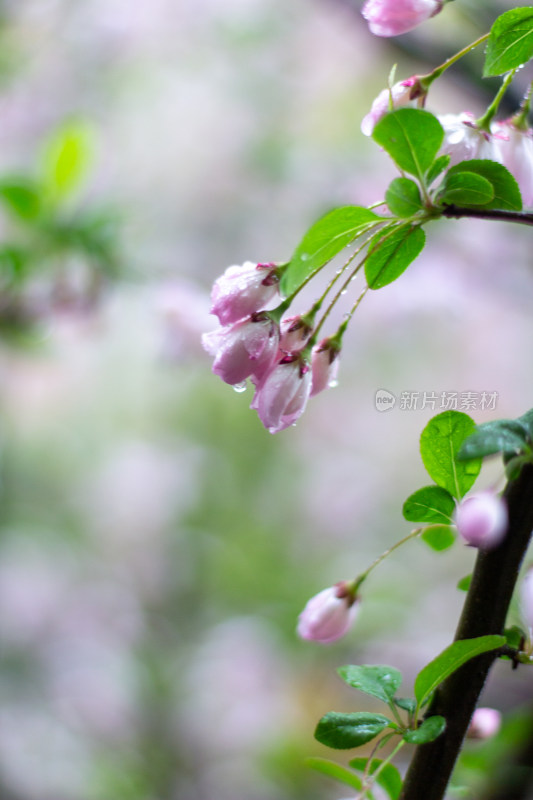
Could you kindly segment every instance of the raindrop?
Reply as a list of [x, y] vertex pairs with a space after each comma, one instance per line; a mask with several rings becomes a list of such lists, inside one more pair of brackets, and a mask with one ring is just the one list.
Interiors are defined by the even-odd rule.
[[345, 289], [341, 291], [341, 295], [346, 295], [347, 291], [347, 289]]
[[241, 393], [245, 391], [247, 387], [247, 385], [246, 381], [245, 381], [232, 385], [233, 390], [238, 393]]
[[333, 379], [328, 383], [328, 387], [331, 388], [336, 388], [338, 385], [338, 380]]
[[300, 256], [301, 261], [305, 261], [309, 260], [310, 256], [308, 253], [302, 253]]

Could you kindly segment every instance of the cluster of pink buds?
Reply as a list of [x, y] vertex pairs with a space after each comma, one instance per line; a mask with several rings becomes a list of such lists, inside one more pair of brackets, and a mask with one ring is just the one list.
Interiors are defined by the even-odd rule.
[[297, 632], [301, 638], [325, 644], [335, 641], [346, 634], [354, 622], [358, 612], [360, 603], [358, 597], [354, 595], [352, 585], [343, 581], [322, 591], [310, 599], [299, 617]]
[[454, 521], [460, 535], [468, 545], [485, 550], [489, 550], [498, 546], [506, 535], [508, 524], [508, 513], [505, 501], [492, 491], [485, 491], [467, 497], [460, 503], [455, 512]]
[[312, 320], [305, 316], [295, 316], [279, 320], [279, 309], [266, 310], [273, 301], [280, 299], [279, 288], [280, 268], [273, 264], [257, 264], [247, 262], [241, 266], [232, 266], [214, 283], [211, 312], [218, 317], [222, 327], [203, 335], [202, 342], [205, 349], [214, 359], [212, 370], [227, 383], [239, 387], [249, 377], [255, 386], [255, 393], [250, 407], [256, 410], [264, 426], [273, 434], [295, 423], [304, 410], [309, 398], [335, 382], [340, 346], [338, 338], [332, 337], [313, 344], [310, 338], [312, 334]]

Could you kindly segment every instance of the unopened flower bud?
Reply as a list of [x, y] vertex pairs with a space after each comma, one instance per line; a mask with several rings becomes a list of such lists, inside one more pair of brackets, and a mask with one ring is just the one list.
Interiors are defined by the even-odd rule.
[[390, 111], [405, 106], [414, 106], [417, 100], [425, 95], [426, 91], [422, 87], [418, 78], [414, 76], [410, 78], [395, 84], [391, 88], [383, 89], [373, 102], [370, 111], [363, 119], [361, 125], [361, 130], [364, 135], [371, 136], [374, 128], [378, 121]]
[[311, 371], [309, 366], [300, 355], [284, 357], [265, 374], [262, 380], [258, 381], [251, 407], [256, 410], [264, 426], [272, 433], [276, 433], [292, 425], [303, 413], [310, 395], [311, 383]]
[[369, 24], [370, 31], [377, 36], [388, 37], [400, 35], [411, 30], [429, 18], [440, 12], [443, 6], [443, 0], [367, 0], [361, 12]]
[[506, 533], [508, 524], [508, 516], [507, 507], [503, 499], [491, 491], [484, 491], [466, 498], [460, 503], [455, 512], [454, 519], [458, 532], [467, 544], [485, 550], [489, 550], [497, 546], [503, 539]]
[[323, 340], [313, 348], [311, 360], [312, 375], [311, 396], [313, 396], [327, 388], [335, 384], [339, 363], [340, 344], [333, 338]]
[[485, 740], [497, 734], [501, 726], [501, 713], [495, 709], [487, 707], [480, 707], [475, 710], [467, 731], [467, 737], [472, 739]]
[[229, 267], [222, 276], [217, 279], [213, 286], [211, 298], [212, 302], [211, 313], [217, 316], [222, 325], [227, 325], [238, 321], [258, 311], [262, 310], [277, 293], [279, 283], [276, 266], [272, 264], [255, 264], [251, 262], [246, 262], [242, 265]]
[[346, 582], [341, 582], [320, 592], [309, 600], [299, 617], [297, 632], [301, 638], [326, 644], [335, 641], [345, 635], [353, 623], [357, 615], [360, 603], [350, 590], [350, 585]]
[[214, 357], [212, 371], [219, 376], [227, 383], [235, 385], [240, 383], [250, 376], [262, 377], [265, 372], [269, 370], [275, 361], [278, 352], [279, 330], [277, 325], [271, 320], [266, 312], [259, 312], [246, 319], [203, 335], [202, 342], [205, 350]]
[[301, 350], [305, 345], [313, 329], [305, 317], [299, 315], [292, 317], [283, 319], [280, 324], [280, 339], [279, 346], [282, 351], [288, 354]]

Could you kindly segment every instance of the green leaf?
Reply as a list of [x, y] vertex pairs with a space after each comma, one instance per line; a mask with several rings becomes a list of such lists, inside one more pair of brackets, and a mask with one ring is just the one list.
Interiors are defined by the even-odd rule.
[[458, 581], [457, 585], [457, 589], [461, 591], [467, 592], [469, 589], [471, 584], [472, 578], [472, 574], [469, 574], [463, 578]]
[[423, 208], [419, 187], [415, 182], [407, 178], [397, 178], [392, 181], [387, 190], [385, 195], [385, 199], [390, 210], [395, 216], [404, 218], [411, 217]]
[[415, 681], [415, 696], [420, 706], [440, 684], [466, 662], [479, 655], [501, 647], [505, 644], [505, 636], [490, 635], [464, 640], [460, 640], [453, 643], [421, 670]]
[[343, 713], [339, 712], [328, 712], [319, 722], [315, 731], [315, 738], [323, 744], [336, 749], [345, 749], [354, 748], [366, 743], [374, 738], [383, 730], [391, 724], [389, 719], [383, 715], [364, 712]]
[[362, 788], [362, 781], [358, 776], [346, 768], [327, 759], [315, 757], [309, 757], [305, 762], [307, 766], [344, 784], [345, 784], [358, 791]]
[[85, 123], [70, 121], [57, 130], [45, 146], [43, 167], [45, 187], [53, 197], [62, 197], [72, 192], [80, 187], [87, 175], [93, 159], [94, 151], [94, 133], [91, 127]]
[[400, 169], [423, 180], [426, 172], [431, 166], [443, 141], [444, 131], [441, 124], [435, 116], [424, 110], [409, 108], [401, 108], [384, 116], [375, 126], [372, 134], [375, 141], [385, 149]]
[[410, 714], [414, 714], [416, 707], [416, 701], [411, 698], [394, 698], [395, 705], [404, 710]]
[[365, 263], [365, 274], [369, 288], [376, 290], [388, 285], [399, 277], [422, 250], [425, 244], [425, 234], [420, 226], [410, 226], [402, 225], [389, 234], [385, 234], [374, 246], [370, 251]]
[[533, 55], [533, 7], [511, 9], [497, 18], [491, 29], [486, 52], [484, 70], [484, 77], [501, 75], [527, 62]]
[[[400, 794], [402, 787], [402, 779], [398, 770], [393, 764], [389, 763], [382, 768], [376, 779], [376, 783], [384, 789], [392, 800], [397, 800]], [[364, 758], [356, 758], [349, 761], [349, 765], [354, 769], [364, 772], [367, 766], [368, 759]], [[369, 774], [372, 776], [383, 763], [382, 759], [372, 759], [369, 769]]]
[[448, 168], [451, 158], [450, 154], [445, 154], [436, 158], [427, 173], [426, 180], [428, 186], [432, 184], [436, 179], [444, 170]]
[[42, 199], [37, 186], [35, 182], [23, 176], [11, 176], [0, 179], [0, 199], [11, 213], [15, 216], [24, 221], [32, 221], [40, 215], [42, 208]]
[[469, 461], [459, 461], [457, 456], [464, 440], [475, 430], [475, 423], [466, 413], [450, 410], [441, 413], [431, 419], [421, 434], [420, 445], [420, 450], [424, 466], [433, 480], [440, 486], [448, 491], [455, 498], [460, 499], [473, 485], [481, 469], [481, 459], [473, 459]]
[[522, 200], [518, 184], [513, 176], [503, 165], [488, 159], [474, 159], [461, 162], [449, 169], [446, 178], [447, 182], [452, 175], [466, 172], [480, 176], [489, 181], [493, 188], [495, 198], [482, 207], [486, 209], [522, 210]]
[[524, 631], [517, 625], [514, 625], [510, 627], [505, 629], [504, 633], [506, 640], [508, 646], [518, 650], [523, 647], [523, 643], [528, 639]]
[[405, 519], [411, 522], [438, 523], [448, 524], [451, 520], [455, 507], [455, 503], [451, 494], [445, 489], [439, 486], [428, 486], [418, 490], [408, 497], [403, 506], [403, 515]]
[[330, 211], [311, 226], [294, 252], [281, 281], [281, 289], [287, 295], [292, 294], [309, 276], [322, 267], [366, 229], [384, 220], [367, 208], [356, 206], [345, 206]]
[[518, 455], [528, 448], [528, 434], [523, 424], [518, 420], [512, 420], [504, 419], [481, 424], [475, 430], [462, 444], [458, 456], [461, 461], [473, 458], [482, 458], [500, 452], [506, 455]]
[[381, 665], [348, 665], [340, 667], [337, 671], [341, 678], [350, 686], [376, 698], [388, 704], [394, 696], [402, 681], [402, 675], [400, 671], [392, 667]]
[[432, 525], [425, 530], [421, 535], [421, 537], [434, 551], [444, 551], [454, 544], [456, 536], [450, 525]]
[[473, 172], [464, 171], [453, 173], [449, 171], [443, 186], [437, 197], [437, 201], [443, 204], [465, 206], [484, 206], [489, 203], [494, 199], [495, 193], [492, 184], [485, 178]]
[[404, 735], [404, 740], [409, 743], [418, 745], [428, 743], [434, 741], [446, 729], [446, 721], [444, 717], [440, 716], [433, 716], [426, 719], [422, 722], [421, 726], [414, 730], [408, 730]]

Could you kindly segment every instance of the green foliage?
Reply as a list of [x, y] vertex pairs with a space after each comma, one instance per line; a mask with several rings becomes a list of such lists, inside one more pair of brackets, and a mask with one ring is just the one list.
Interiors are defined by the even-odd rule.
[[425, 233], [419, 225], [403, 225], [390, 232], [376, 237], [365, 262], [365, 272], [369, 288], [376, 290], [388, 285], [399, 277], [422, 250], [425, 244]]
[[410, 179], [401, 177], [394, 179], [389, 186], [385, 195], [385, 199], [392, 214], [398, 217], [405, 218], [411, 217], [421, 210], [423, 206], [418, 185]]
[[458, 457], [464, 460], [475, 458], [483, 458], [500, 452], [509, 457], [518, 455], [531, 453], [533, 433], [530, 414], [514, 420], [507, 419], [492, 421], [477, 426], [474, 431], [463, 443], [460, 449]]
[[442, 143], [444, 135], [442, 126], [435, 116], [426, 111], [410, 108], [402, 108], [385, 115], [376, 125], [372, 134], [375, 141], [384, 148], [401, 170], [413, 175], [423, 182], [427, 171], [432, 165]]
[[350, 787], [358, 791], [362, 788], [362, 781], [358, 776], [348, 769], [327, 759], [315, 757], [306, 758], [306, 763], [309, 767]]
[[442, 173], [442, 172], [448, 168], [451, 158], [450, 154], [446, 154], [437, 157], [427, 172], [426, 178], [426, 182], [429, 187]]
[[475, 423], [466, 413], [450, 410], [442, 413], [432, 418], [422, 432], [420, 442], [420, 450], [424, 466], [437, 485], [447, 490], [453, 497], [460, 499], [473, 485], [481, 469], [481, 459], [473, 459], [467, 462], [458, 460], [458, 453], [464, 441], [475, 429]]
[[456, 641], [449, 646], [438, 656], [422, 669], [415, 680], [414, 691], [419, 707], [423, 704], [444, 680], [452, 674], [464, 664], [476, 656], [497, 649], [505, 644], [505, 637], [493, 635], [479, 637], [472, 639]]
[[348, 749], [357, 747], [366, 743], [374, 738], [382, 731], [393, 724], [388, 718], [380, 714], [361, 712], [344, 713], [336, 712], [328, 712], [319, 722], [315, 731], [315, 738], [321, 743], [335, 749]]
[[408, 497], [403, 506], [403, 515], [405, 519], [412, 522], [435, 523], [439, 523], [446, 524], [450, 522], [455, 508], [455, 502], [450, 492], [440, 486], [427, 486], [418, 490]]
[[471, 583], [472, 579], [472, 575], [470, 574], [469, 574], [458, 581], [457, 585], [457, 589], [461, 591], [467, 592], [469, 590]]
[[80, 188], [88, 174], [94, 154], [94, 133], [91, 127], [82, 121], [66, 123], [56, 131], [46, 144], [43, 159], [43, 183], [45, 191], [54, 199], [62, 198]]
[[386, 792], [391, 800], [397, 800], [400, 794], [402, 786], [402, 779], [398, 770], [394, 765], [390, 763], [383, 765], [385, 763], [380, 759], [373, 759], [369, 765], [367, 758], [356, 758], [349, 761], [349, 765], [356, 770], [363, 771], [368, 768], [368, 773], [371, 777], [379, 770], [375, 780], [378, 785]]
[[452, 168], [447, 174], [442, 187], [437, 197], [437, 202], [450, 205], [467, 206], [484, 206], [491, 202], [494, 198], [495, 194], [492, 184], [485, 178], [473, 172], [467, 171], [458, 171], [454, 172]]
[[439, 552], [447, 549], [454, 544], [456, 537], [454, 530], [450, 525], [431, 525], [421, 534], [421, 538], [434, 550]]
[[484, 77], [501, 75], [529, 61], [533, 55], [533, 7], [512, 9], [499, 16], [492, 26], [486, 52], [484, 70]]
[[425, 719], [419, 727], [413, 730], [408, 730], [403, 737], [406, 742], [417, 745], [428, 743], [434, 741], [446, 729], [446, 720], [441, 716], [436, 715]]
[[[456, 181], [458, 175], [468, 173], [470, 181], [475, 174], [490, 183], [494, 194], [490, 201], [482, 204], [483, 209], [497, 209], [513, 211], [518, 211], [522, 209], [522, 201], [519, 187], [514, 177], [503, 165], [488, 159], [474, 159], [463, 161], [450, 168], [446, 174], [445, 181], [446, 186], [453, 177]], [[468, 205], [474, 205], [471, 201]]]
[[366, 208], [357, 206], [346, 206], [330, 211], [311, 226], [297, 247], [281, 280], [281, 289], [286, 295], [290, 295], [302, 285], [308, 277], [327, 263], [359, 235], [369, 228], [373, 227], [383, 221], [378, 215]]
[[33, 221], [41, 214], [43, 205], [42, 198], [38, 184], [30, 178], [23, 175], [12, 175], [0, 179], [0, 200], [4, 206], [14, 217], [24, 221]]
[[345, 682], [350, 686], [387, 703], [391, 701], [402, 682], [402, 675], [400, 671], [392, 667], [381, 665], [364, 665], [358, 666], [352, 665], [349, 665], [338, 668], [338, 673]]

